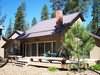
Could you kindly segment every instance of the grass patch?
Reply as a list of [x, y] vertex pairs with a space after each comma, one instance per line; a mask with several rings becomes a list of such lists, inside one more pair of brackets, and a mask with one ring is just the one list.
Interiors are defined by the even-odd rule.
[[49, 66], [48, 71], [52, 72], [56, 72], [58, 69], [55, 67], [50, 67]]

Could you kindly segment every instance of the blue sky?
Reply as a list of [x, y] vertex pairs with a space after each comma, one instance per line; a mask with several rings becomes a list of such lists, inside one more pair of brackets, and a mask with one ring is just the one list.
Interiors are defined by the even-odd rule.
[[[44, 4], [47, 4], [49, 9], [50, 14], [51, 12], [51, 7], [49, 1], [50, 0], [25, 0], [26, 6], [26, 14], [25, 12], [26, 16], [26, 19], [27, 23], [31, 24], [32, 18], [35, 17], [36, 17], [37, 20], [40, 21], [41, 11]], [[11, 19], [12, 19], [14, 23], [14, 20], [16, 12], [17, 9], [20, 4], [20, 0], [0, 0], [0, 3], [2, 15], [5, 15], [6, 13], [7, 16], [5, 24], [5, 31], [8, 26], [10, 18]]]
[[[51, 8], [50, 4], [51, 5], [49, 1], [50, 0], [25, 0], [26, 4], [26, 19], [27, 23], [31, 24], [32, 18], [35, 17], [36, 17], [37, 20], [40, 21], [41, 11], [44, 4], [47, 4], [49, 9], [49, 13], [50, 13], [52, 12]], [[5, 15], [6, 13], [7, 16], [5, 24], [5, 30], [3, 31], [5, 31], [9, 23], [9, 20], [12, 19], [14, 23], [14, 19], [15, 17], [16, 11], [20, 3], [20, 0], [0, 0], [0, 5], [2, 9], [1, 12], [2, 10], [2, 15]], [[92, 11], [91, 7], [89, 7], [88, 14], [86, 17], [86, 23], [85, 21], [86, 24], [90, 22], [91, 18], [91, 11]]]

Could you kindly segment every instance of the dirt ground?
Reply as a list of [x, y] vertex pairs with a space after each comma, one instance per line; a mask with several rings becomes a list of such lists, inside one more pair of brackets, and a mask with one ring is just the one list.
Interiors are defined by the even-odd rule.
[[80, 74], [76, 72], [68, 71], [62, 71], [58, 70], [54, 72], [47, 71], [49, 70], [46, 68], [40, 68], [32, 66], [26, 66], [22, 67], [16, 66], [16, 65], [12, 63], [8, 63], [7, 65], [1, 68], [0, 69], [0, 75], [99, 75], [91, 71], [89, 71], [81, 72]]

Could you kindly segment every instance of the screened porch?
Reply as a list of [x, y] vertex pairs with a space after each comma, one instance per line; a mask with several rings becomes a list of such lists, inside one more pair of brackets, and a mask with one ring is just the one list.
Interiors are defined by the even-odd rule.
[[27, 43], [23, 44], [23, 55], [26, 56], [48, 56], [45, 54], [50, 53], [56, 53], [56, 49], [57, 51], [56, 46], [56, 42], [54, 41], [47, 41], [45, 42], [41, 42]]

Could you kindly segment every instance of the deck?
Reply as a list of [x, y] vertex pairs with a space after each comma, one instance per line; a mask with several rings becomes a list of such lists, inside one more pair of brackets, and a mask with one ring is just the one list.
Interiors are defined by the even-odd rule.
[[70, 69], [71, 68], [71, 64], [78, 64], [76, 63], [78, 62], [69, 60], [65, 60], [64, 59], [65, 63], [61, 63], [63, 62], [63, 58], [57, 57], [26, 57], [24, 58], [19, 58], [19, 60], [15, 63], [18, 64], [25, 65], [25, 64], [29, 66], [33, 66], [42, 67], [47, 67], [45, 68], [51, 67], [55, 67], [59, 69]]

